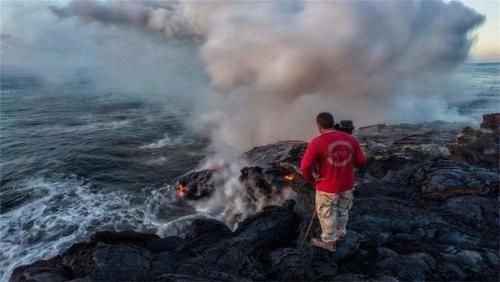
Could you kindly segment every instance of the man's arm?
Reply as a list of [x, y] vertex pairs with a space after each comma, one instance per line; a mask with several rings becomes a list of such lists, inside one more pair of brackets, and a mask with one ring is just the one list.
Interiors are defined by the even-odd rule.
[[315, 180], [313, 176], [312, 171], [313, 168], [316, 163], [318, 154], [317, 153], [317, 149], [315, 144], [312, 140], [308, 145], [303, 157], [301, 161], [300, 168], [302, 172], [303, 176], [305, 180], [311, 183], [315, 183]]
[[367, 160], [366, 159], [365, 153], [363, 151], [358, 141], [355, 138], [355, 144], [356, 142], [355, 149], [355, 166], [358, 167], [363, 166], [365, 165]]

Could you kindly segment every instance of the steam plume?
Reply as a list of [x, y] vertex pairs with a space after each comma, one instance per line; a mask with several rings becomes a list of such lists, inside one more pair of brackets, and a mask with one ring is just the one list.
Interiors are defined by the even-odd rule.
[[[193, 39], [199, 46], [201, 57], [214, 89], [223, 95], [207, 113], [198, 116], [202, 122], [210, 124], [214, 140], [219, 140], [242, 149], [282, 139], [308, 139], [314, 132], [313, 118], [317, 112], [328, 110], [338, 117], [349, 118], [361, 123], [400, 119], [403, 115], [413, 115], [414, 105], [403, 107], [406, 96], [413, 101], [428, 101], [433, 96], [425, 86], [435, 80], [437, 74], [445, 74], [467, 57], [472, 41], [468, 33], [482, 23], [485, 18], [459, 2], [443, 2], [439, 0], [424, 1], [282, 1], [270, 2], [216, 1], [199, 2], [195, 1], [110, 1], [106, 2], [88, 1], [73, 1], [63, 7], [53, 7], [53, 12], [60, 17], [78, 16], [86, 20], [160, 32], [168, 38], [177, 37]], [[434, 114], [427, 105], [428, 114]]]

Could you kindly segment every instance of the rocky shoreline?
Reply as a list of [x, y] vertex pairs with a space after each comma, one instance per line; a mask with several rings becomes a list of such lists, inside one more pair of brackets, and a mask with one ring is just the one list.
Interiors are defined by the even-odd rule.
[[[246, 190], [247, 208], [255, 210], [254, 214], [228, 214], [225, 223], [211, 219], [195, 219], [185, 234], [161, 238], [157, 235], [132, 232], [99, 232], [93, 235], [88, 242], [77, 243], [56, 257], [16, 268], [9, 281], [195, 281], [296, 280], [353, 281], [382, 280], [386, 281], [461, 280], [499, 281], [499, 152], [500, 114], [485, 115], [480, 129], [464, 128], [461, 124], [438, 122], [415, 124], [387, 125], [382, 124], [358, 129], [355, 133], [369, 155], [368, 165], [359, 172], [346, 240], [340, 243], [335, 253], [329, 253], [306, 244], [301, 247], [307, 225], [311, 217], [314, 193], [312, 187], [304, 181], [296, 169], [307, 143], [295, 141], [282, 142], [255, 148], [243, 154], [242, 158], [251, 166], [242, 167], [238, 180]], [[208, 169], [189, 173], [178, 180], [185, 201], [196, 201], [209, 197], [219, 189], [218, 170]], [[280, 197], [284, 185], [294, 191], [293, 200]], [[320, 226], [315, 220], [312, 230], [317, 235]]]

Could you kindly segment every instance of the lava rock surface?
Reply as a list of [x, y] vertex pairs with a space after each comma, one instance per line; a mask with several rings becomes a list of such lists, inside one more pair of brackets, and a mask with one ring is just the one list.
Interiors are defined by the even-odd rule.
[[[304, 281], [318, 280], [327, 281], [400, 281], [449, 280], [499, 281], [499, 180], [498, 153], [495, 159], [461, 157], [456, 148], [476, 142], [475, 138], [463, 137], [462, 124], [436, 122], [423, 124], [379, 125], [361, 128], [355, 133], [369, 156], [367, 167], [358, 172], [358, 183], [354, 192], [355, 197], [345, 240], [339, 243], [336, 252], [331, 253], [302, 242], [313, 211], [314, 190], [296, 171], [307, 144], [295, 141], [283, 142], [255, 148], [243, 154], [243, 158], [253, 165], [242, 169], [239, 180], [249, 189], [270, 197], [279, 191], [283, 175], [293, 173], [295, 177], [288, 184], [297, 194], [295, 200], [287, 200], [280, 206], [269, 206], [256, 210], [254, 214], [241, 221], [236, 230], [232, 230], [223, 223], [210, 219], [195, 219], [186, 234], [163, 238], [156, 235], [132, 232], [98, 232], [87, 242], [77, 243], [56, 257], [19, 267], [12, 274], [10, 281], [251, 281], [255, 280]], [[199, 171], [183, 176], [180, 181], [197, 197], [208, 197], [217, 186], [217, 182], [211, 179], [213, 172]], [[498, 140], [498, 115], [487, 115], [482, 125], [488, 128], [489, 138], [473, 145], [479, 151], [493, 147]], [[318, 221], [313, 219], [312, 235], [319, 236], [320, 229]]]

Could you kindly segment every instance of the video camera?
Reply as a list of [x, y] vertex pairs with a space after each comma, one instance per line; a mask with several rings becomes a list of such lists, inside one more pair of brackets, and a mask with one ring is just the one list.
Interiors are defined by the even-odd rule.
[[352, 120], [341, 120], [340, 122], [335, 124], [334, 128], [337, 130], [345, 132], [349, 134], [352, 134], [355, 128], [353, 124]]

